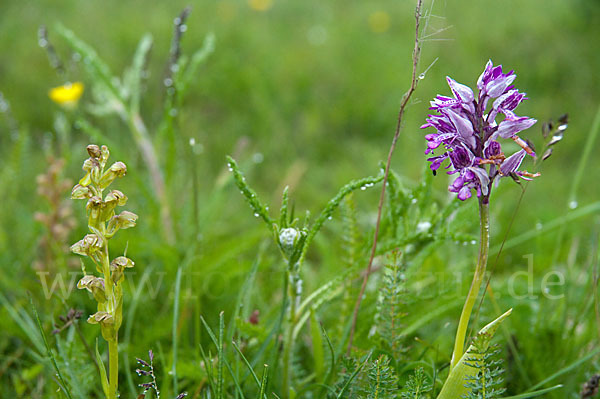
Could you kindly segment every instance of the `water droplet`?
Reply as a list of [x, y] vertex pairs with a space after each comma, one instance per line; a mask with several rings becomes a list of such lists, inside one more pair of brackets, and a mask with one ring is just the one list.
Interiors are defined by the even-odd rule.
[[418, 202], [416, 198], [413, 198], [411, 201], [412, 204], [416, 204]]
[[366, 186], [362, 186], [359, 188], [363, 191], [367, 190], [366, 189]]
[[255, 211], [254, 215], [255, 217], [259, 217], [260, 216], [258, 212], [257, 214]]
[[575, 200], [573, 200], [569, 202], [569, 208], [572, 209], [576, 209], [578, 206], [578, 202]]
[[477, 244], [477, 241], [476, 240], [472, 240], [470, 243], [473, 245]]
[[179, 25], [181, 23], [181, 19], [180, 17], [176, 17], [174, 20], [174, 24], [177, 25]]
[[184, 32], [186, 32], [188, 27], [186, 26], [188, 25], [183, 24], [185, 25], [181, 25], [179, 28], [179, 31], [183, 33]]
[[418, 233], [423, 233], [429, 231], [432, 225], [429, 221], [422, 221], [417, 224], [416, 229]]
[[165, 78], [163, 82], [166, 87], [169, 87], [173, 85], [173, 80], [170, 78]]
[[466, 242], [465, 240], [462, 244], [463, 246], [467, 246], [468, 244], [467, 240]]
[[418, 75], [418, 79], [423, 80], [425, 78], [425, 74], [424, 72]]
[[537, 225], [535, 226], [537, 230], [542, 230], [543, 226], [542, 223], [539, 222], [535, 224]]
[[44, 48], [48, 45], [48, 41], [46, 39], [42, 38], [40, 38], [38, 42], [38, 45], [43, 48]]
[[170, 68], [173, 73], [177, 72], [179, 69], [179, 64], [172, 64]]
[[253, 154], [252, 159], [254, 163], [258, 164], [263, 162], [264, 158], [263, 154], [259, 152]]
[[178, 110], [175, 108], [173, 108], [169, 110], [169, 115], [173, 117], [177, 115], [178, 114]]
[[195, 147], [196, 142], [195, 137], [194, 139], [193, 137], [189, 139], [189, 145], [193, 147], [194, 145]]
[[75, 52], [74, 54], [73, 52], [72, 59], [73, 61], [77, 62], [81, 60], [81, 54], [77, 52]]
[[327, 41], [328, 37], [328, 33], [325, 27], [318, 25], [316, 26], [312, 26], [307, 32], [307, 39], [310, 44], [316, 46], [323, 45]]
[[333, 219], [332, 216], [330, 216], [326, 219], [331, 220]]

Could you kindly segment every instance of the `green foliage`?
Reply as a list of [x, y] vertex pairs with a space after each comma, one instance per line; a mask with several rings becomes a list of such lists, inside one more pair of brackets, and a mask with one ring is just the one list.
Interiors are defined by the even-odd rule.
[[373, 362], [368, 372], [369, 385], [367, 395], [367, 399], [393, 399], [397, 397], [398, 387], [397, 377], [394, 370], [390, 365], [390, 361], [388, 357], [384, 355], [382, 355]]
[[485, 341], [490, 339], [479, 333], [473, 340], [471, 348], [468, 352], [465, 364], [477, 370], [475, 376], [468, 376], [466, 386], [469, 390], [468, 394], [463, 397], [470, 399], [491, 399], [498, 398], [507, 390], [501, 386], [503, 382], [502, 374], [504, 373], [502, 366], [503, 361], [497, 358], [501, 350], [496, 346], [487, 344]]
[[[79, 321], [52, 335], [49, 331], [67, 307], [93, 314], [92, 300], [72, 289], [81, 275], [64, 251], [54, 273], [40, 263], [40, 239], [53, 231], [31, 217], [47, 205], [36, 193], [36, 177], [48, 170], [48, 153], [65, 160], [65, 176], [76, 178], [80, 148], [90, 142], [103, 142], [132, 167], [127, 184], [128, 201], [144, 221], [110, 249], [136, 254], [137, 270], [126, 272], [122, 290], [126, 306], [119, 342], [120, 396], [135, 398], [138, 384], [133, 357], [157, 347], [157, 368], [162, 397], [173, 398], [183, 389], [193, 398], [283, 398], [282, 357], [290, 303], [286, 270], [298, 271], [293, 283], [302, 289], [292, 327], [291, 382], [296, 398], [351, 397], [433, 398], [444, 386], [452, 336], [476, 252], [474, 206], [447, 197], [445, 172], [434, 177], [423, 165], [424, 140], [418, 128], [427, 112], [424, 100], [450, 91], [439, 84], [447, 74], [466, 84], [487, 58], [519, 71], [518, 84], [528, 92], [527, 113], [541, 121], [571, 108], [571, 128], [541, 173], [521, 201], [501, 184], [492, 211], [492, 260], [503, 244], [485, 299], [473, 323], [497, 313], [490, 297], [493, 291], [498, 308], [516, 308], [510, 322], [504, 324], [506, 398], [540, 397], [558, 399], [577, 395], [585, 379], [598, 370], [596, 261], [599, 205], [595, 184], [585, 184], [597, 169], [598, 103], [596, 66], [599, 53], [588, 38], [598, 37], [598, 6], [592, 2], [528, 1], [509, 0], [509, 4], [458, 2], [450, 9], [437, 2], [426, 13], [422, 67], [438, 56], [441, 60], [429, 70], [407, 112], [389, 180], [375, 265], [360, 313], [352, 356], [344, 358], [351, 316], [372, 237], [378, 189], [361, 191], [381, 176], [352, 182], [330, 198], [344, 183], [375, 169], [386, 150], [398, 101], [395, 95], [407, 82], [406, 62], [411, 46], [413, 3], [274, 2], [265, 12], [251, 7], [261, 1], [198, 2], [186, 22], [170, 23], [185, 4], [178, 1], [147, 4], [109, 0], [105, 4], [40, 2], [31, 8], [11, 0], [1, 4], [0, 48], [7, 56], [0, 75], [0, 196], [4, 204], [0, 212], [0, 397], [67, 397], [103, 398], [103, 364], [109, 361], [102, 341], [94, 354], [95, 327]], [[65, 109], [49, 102], [49, 87], [82, 80], [86, 88], [77, 108]], [[65, 68], [58, 76], [31, 39], [41, 23], [49, 24], [48, 37]], [[259, 213], [276, 245], [270, 244], [241, 202], [260, 192]], [[535, 272], [530, 279], [512, 272], [525, 270], [520, 256], [532, 253]], [[485, 387], [480, 375], [465, 363], [463, 369], [474, 389]], [[228, 173], [222, 159], [233, 153], [244, 173]], [[84, 233], [85, 219], [81, 214], [78, 227], [60, 244], [67, 245]], [[173, 28], [190, 27], [178, 40], [179, 55], [175, 57]], [[279, 237], [286, 228], [298, 230], [285, 247]], [[396, 267], [384, 257], [396, 249], [403, 255]], [[549, 272], [561, 274], [564, 284], [551, 285], [554, 278], [543, 280]], [[388, 20], [387, 32], [374, 32], [372, 24]], [[28, 306], [28, 293], [36, 305], [40, 327]], [[396, 379], [397, 392], [382, 389]], [[465, 377], [453, 378], [464, 391]], [[533, 137], [539, 151], [543, 136]]]
[[382, 346], [393, 355], [393, 359], [400, 360], [406, 350], [402, 345], [403, 334], [402, 333], [402, 319], [407, 311], [405, 301], [406, 292], [404, 272], [401, 256], [398, 252], [392, 252], [390, 259], [386, 264], [380, 284], [379, 294], [375, 324], [377, 327], [377, 333], [381, 340]]
[[401, 393], [401, 399], [421, 399], [429, 397], [425, 395], [432, 390], [432, 385], [428, 380], [422, 367], [418, 367], [410, 376], [407, 382]]

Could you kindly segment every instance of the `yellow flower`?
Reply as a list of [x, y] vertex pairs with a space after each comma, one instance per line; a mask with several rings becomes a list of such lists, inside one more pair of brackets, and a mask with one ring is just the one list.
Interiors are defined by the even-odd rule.
[[266, 11], [271, 8], [273, 4], [273, 0], [248, 0], [248, 2], [251, 8], [258, 11]]
[[376, 11], [369, 16], [368, 21], [370, 28], [374, 33], [384, 33], [389, 29], [390, 25], [390, 16], [387, 12], [383, 11]]
[[70, 109], [74, 108], [77, 104], [84, 91], [84, 87], [83, 83], [79, 82], [75, 82], [73, 83], [68, 83], [62, 86], [56, 87], [51, 89], [48, 94], [51, 100], [60, 105]]

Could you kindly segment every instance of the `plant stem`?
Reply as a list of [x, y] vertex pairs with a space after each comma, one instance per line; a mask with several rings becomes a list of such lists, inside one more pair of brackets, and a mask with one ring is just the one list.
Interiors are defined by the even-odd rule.
[[469, 320], [483, 280], [487, 264], [489, 248], [489, 204], [486, 197], [479, 197], [480, 228], [480, 243], [479, 256], [472, 283], [467, 296], [460, 318], [456, 335], [455, 342], [450, 369], [451, 370], [457, 365], [463, 355], [465, 339], [467, 331]]
[[416, 21], [415, 28], [415, 41], [412, 56], [412, 69], [411, 84], [409, 88], [402, 98], [398, 114], [396, 127], [394, 136], [389, 149], [378, 207], [378, 211], [373, 240], [369, 261], [364, 275], [359, 294], [354, 307], [347, 349], [348, 356], [352, 347], [358, 315], [369, 277], [371, 273], [377, 246], [387, 182], [391, 164], [392, 156], [398, 140], [405, 110], [412, 95], [416, 89], [418, 81], [417, 70], [421, 50], [420, 45], [419, 33], [423, 0], [417, 0], [417, 5], [415, 11], [415, 17]]
[[108, 340], [109, 346], [109, 399], [117, 399], [118, 377], [118, 338], [116, 335], [115, 338], [109, 341]]
[[288, 283], [288, 295], [289, 301], [288, 316], [288, 320], [284, 337], [283, 368], [283, 388], [282, 390], [283, 398], [289, 398], [290, 394], [292, 371], [291, 367], [294, 344], [294, 329], [297, 319], [296, 311], [300, 297], [300, 277], [298, 271], [298, 265], [288, 267], [287, 273]]

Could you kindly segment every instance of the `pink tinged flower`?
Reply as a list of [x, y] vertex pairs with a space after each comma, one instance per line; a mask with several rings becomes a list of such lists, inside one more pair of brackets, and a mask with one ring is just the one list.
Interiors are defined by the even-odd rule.
[[504, 161], [500, 166], [500, 173], [504, 176], [508, 176], [512, 173], [515, 173], [520, 166], [526, 154], [526, 150], [520, 150], [512, 155], [506, 159]]

